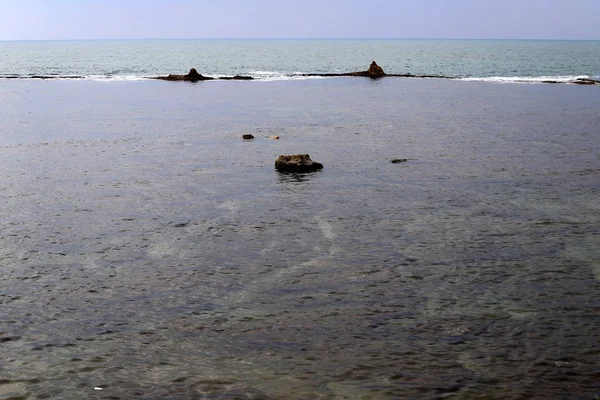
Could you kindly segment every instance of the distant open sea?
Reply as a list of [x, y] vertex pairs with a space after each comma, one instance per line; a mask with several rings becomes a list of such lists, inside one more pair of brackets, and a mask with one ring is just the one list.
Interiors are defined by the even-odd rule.
[[389, 73], [410, 73], [416, 75], [445, 75], [460, 79], [508, 82], [540, 82], [544, 80], [571, 80], [577, 77], [598, 78], [600, 74], [600, 41], [510, 40], [462, 40], [336, 39], [265, 39], [247, 40], [227, 39], [181, 40], [40, 41], [0, 42], [0, 78], [10, 76], [26, 77], [34, 75], [76, 76], [86, 79], [128, 80], [172, 73], [185, 73], [191, 68], [196, 68], [200, 73], [213, 76], [239, 74], [248, 75], [264, 80], [285, 79], [299, 79], [298, 73], [332, 73], [364, 70], [373, 59]]
[[[102, 41], [0, 42], [0, 399], [470, 399], [600, 399], [600, 85], [536, 84], [545, 81], [600, 77], [600, 41], [387, 40], [120, 40]], [[357, 77], [315, 78], [299, 74], [364, 71], [374, 59], [387, 72], [452, 76], [456, 79], [367, 78]], [[272, 165], [279, 154], [308, 154], [325, 168], [310, 174], [281, 174]], [[254, 81], [166, 82], [147, 77], [187, 73], [191, 67], [208, 76], [251, 75]]]

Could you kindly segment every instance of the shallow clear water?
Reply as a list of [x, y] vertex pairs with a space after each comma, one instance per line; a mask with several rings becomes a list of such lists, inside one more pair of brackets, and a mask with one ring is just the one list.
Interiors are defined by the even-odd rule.
[[[167, 82], [5, 81], [0, 84], [0, 199], [4, 216], [0, 222], [0, 398], [201, 399], [588, 398], [598, 396], [600, 265], [598, 260], [600, 168], [598, 135], [600, 94], [596, 87], [511, 85], [435, 80], [370, 80], [343, 78], [307, 81], [171, 83]], [[282, 176], [272, 166], [278, 154], [306, 153], [326, 166], [320, 173]], [[253, 142], [240, 140], [243, 133], [255, 134]], [[408, 158], [407, 163], [391, 164], [392, 158]]]
[[490, 40], [459, 40], [349, 39], [341, 40], [313, 39], [207, 40], [136, 40], [0, 42], [0, 77], [38, 75], [81, 76], [90, 79], [115, 79], [126, 80], [168, 74], [183, 74], [193, 67], [205, 75], [226, 75], [243, 74], [266, 80], [291, 79], [298, 73], [324, 73], [358, 71], [366, 70], [373, 59], [388, 73], [437, 75], [504, 82], [539, 82], [545, 79], [568, 81], [576, 77], [600, 78], [600, 41]]

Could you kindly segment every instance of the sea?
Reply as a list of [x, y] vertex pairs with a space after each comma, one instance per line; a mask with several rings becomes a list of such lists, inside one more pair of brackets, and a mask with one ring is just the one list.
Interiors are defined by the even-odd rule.
[[[188, 40], [0, 41], [0, 399], [328, 399], [600, 399], [600, 85], [542, 84], [600, 77], [600, 41], [329, 39]], [[374, 60], [389, 74], [444, 75], [453, 79], [421, 78], [308, 77], [303, 74], [362, 71]], [[325, 168], [310, 174], [285, 174], [273, 169], [278, 155], [307, 154]], [[148, 78], [188, 72], [191, 67], [208, 76], [250, 75], [253, 81], [168, 82]]]

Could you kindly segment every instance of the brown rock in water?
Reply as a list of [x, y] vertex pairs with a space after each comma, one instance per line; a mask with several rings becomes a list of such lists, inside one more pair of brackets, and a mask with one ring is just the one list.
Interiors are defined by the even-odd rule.
[[363, 71], [344, 74], [340, 74], [343, 76], [360, 76], [369, 77], [373, 79], [377, 79], [386, 76], [386, 74], [380, 66], [374, 61], [373, 61], [367, 71]]
[[377, 65], [375, 61], [373, 61], [370, 66], [368, 71], [367, 71], [370, 77], [373, 78], [377, 78], [382, 77], [386, 75], [382, 68], [381, 67]]
[[243, 134], [242, 137], [242, 139], [249, 140], [254, 139], [254, 136], [251, 134]]
[[154, 79], [164, 80], [169, 81], [184, 81], [195, 82], [199, 81], [220, 79], [221, 80], [253, 80], [253, 77], [249, 76], [236, 75], [232, 77], [223, 77], [217, 78], [206, 76], [199, 74], [195, 68], [192, 68], [187, 75], [179, 75], [171, 74], [167, 76], [163, 76], [155, 77]]
[[311, 160], [309, 154], [299, 154], [297, 155], [281, 155], [275, 162], [275, 167], [278, 171], [283, 172], [293, 172], [297, 173], [310, 172], [322, 169], [323, 165], [319, 163], [315, 162]]
[[330, 77], [343, 77], [347, 76], [368, 77], [374, 79], [382, 78], [386, 76], [409, 77], [413, 77], [413, 75], [407, 74], [400, 75], [398, 74], [393, 74], [389, 75], [385, 73], [381, 67], [373, 60], [368, 70], [364, 71], [343, 73], [318, 73], [300, 74], [300, 76], [307, 76]]
[[185, 81], [194, 82], [206, 80], [212, 80], [216, 78], [211, 77], [207, 77], [199, 74], [195, 68], [192, 68], [187, 75], [175, 75], [171, 74], [167, 76], [157, 77], [155, 79], [171, 81]]

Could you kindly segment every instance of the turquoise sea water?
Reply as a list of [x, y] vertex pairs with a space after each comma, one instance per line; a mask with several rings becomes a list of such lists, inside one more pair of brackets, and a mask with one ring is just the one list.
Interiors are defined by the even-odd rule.
[[[534, 82], [542, 76], [598, 76], [597, 42], [385, 41], [230, 41], [0, 42], [0, 74], [26, 77], [33, 74], [82, 75], [79, 79], [0, 79], [0, 399], [441, 399], [594, 399], [600, 396], [600, 112], [600, 86], [507, 84], [496, 82]], [[362, 70], [374, 58], [389, 72], [418, 72], [473, 76], [478, 80], [367, 78], [298, 79], [294, 72]], [[147, 75], [185, 72], [191, 66], [206, 74], [253, 73], [260, 81], [167, 82], [142, 78]], [[285, 175], [273, 170], [277, 155], [307, 153], [325, 169], [313, 174]], [[249, 132], [255, 140], [240, 139]]]
[[143, 77], [187, 72], [191, 67], [206, 75], [220, 75], [243, 74], [265, 79], [289, 79], [296, 73], [327, 73], [365, 70], [373, 59], [389, 73], [408, 73], [511, 82], [538, 82], [542, 80], [569, 80], [575, 77], [598, 77], [600, 73], [600, 41], [486, 40], [318, 40], [287, 39], [283, 40], [191, 40], [148, 40], [0, 42], [0, 76], [22, 76], [37, 75], [80, 76], [89, 79], [138, 79]]

